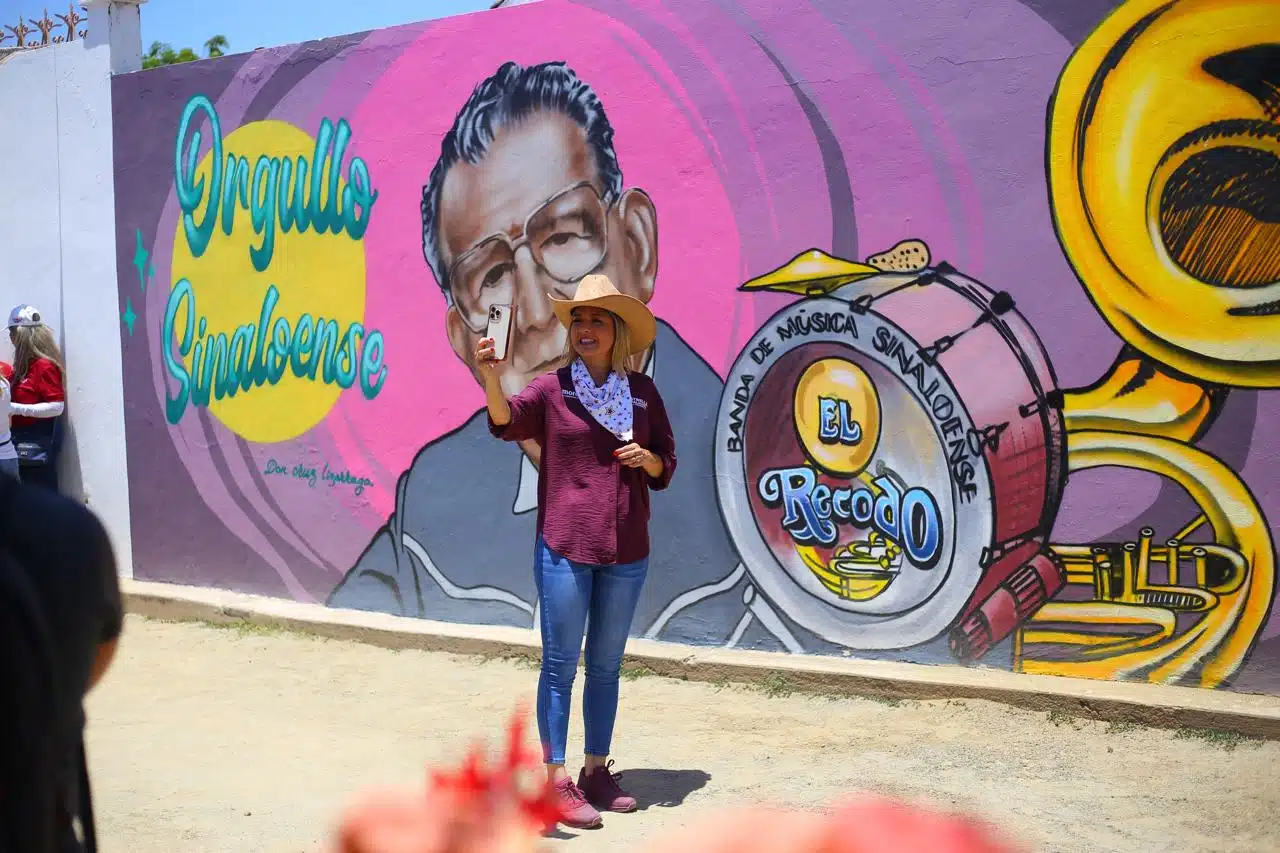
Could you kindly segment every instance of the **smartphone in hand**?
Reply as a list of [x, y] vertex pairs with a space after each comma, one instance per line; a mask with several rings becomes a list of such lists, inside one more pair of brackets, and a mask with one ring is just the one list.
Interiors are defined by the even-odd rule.
[[515, 307], [507, 304], [495, 304], [490, 307], [489, 312], [486, 336], [494, 341], [495, 360], [502, 361], [506, 359], [508, 353]]

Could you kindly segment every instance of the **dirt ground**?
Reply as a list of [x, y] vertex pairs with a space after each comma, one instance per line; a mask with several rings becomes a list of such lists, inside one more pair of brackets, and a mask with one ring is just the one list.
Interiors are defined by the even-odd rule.
[[[979, 701], [893, 702], [789, 695], [779, 681], [752, 687], [692, 684], [627, 671], [614, 750], [624, 785], [642, 800], [638, 814], [607, 816], [605, 829], [550, 839], [547, 848], [559, 851], [638, 851], [646, 836], [726, 805], [760, 801], [818, 807], [847, 792], [869, 790], [921, 799], [986, 815], [1043, 853], [1178, 853], [1280, 850], [1280, 743], [1242, 741], [1221, 733], [1156, 731], [1068, 719]], [[516, 702], [532, 695], [536, 674], [527, 663], [383, 649], [262, 629], [162, 623], [130, 616], [117, 665], [89, 701], [89, 748], [103, 853], [299, 853], [317, 849], [344, 802], [367, 786], [423, 783], [427, 765], [454, 762], [474, 737], [497, 737]], [[581, 727], [575, 719], [569, 747], [580, 750]]]

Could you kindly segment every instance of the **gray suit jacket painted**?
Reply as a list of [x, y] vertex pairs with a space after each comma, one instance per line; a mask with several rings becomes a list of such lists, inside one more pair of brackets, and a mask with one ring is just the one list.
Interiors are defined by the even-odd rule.
[[[398, 483], [395, 512], [328, 599], [331, 606], [384, 612], [443, 621], [532, 627], [536, 593], [532, 571], [536, 510], [512, 512], [523, 454], [518, 445], [497, 441], [489, 433], [484, 409], [455, 431], [424, 447]], [[679, 466], [670, 488], [652, 496], [651, 549], [648, 576], [633, 625], [634, 635], [644, 635], [672, 601], [682, 594], [732, 576], [739, 561], [719, 515], [712, 462], [715, 417], [723, 384], [717, 375], [666, 323], [660, 323], [655, 349], [655, 378], [674, 427]], [[744, 614], [745, 577], [671, 618], [659, 633], [660, 638], [698, 644], [724, 644]]]

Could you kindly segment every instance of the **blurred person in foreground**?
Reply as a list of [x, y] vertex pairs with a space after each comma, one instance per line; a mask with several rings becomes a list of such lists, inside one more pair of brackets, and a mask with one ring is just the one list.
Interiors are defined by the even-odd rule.
[[7, 853], [95, 853], [96, 840], [83, 738], [85, 719], [82, 699], [111, 665], [122, 628], [123, 612], [115, 561], [105, 528], [87, 508], [50, 490], [0, 477], [0, 794], [0, 851]]
[[8, 331], [15, 353], [11, 379], [11, 429], [23, 481], [58, 491], [57, 458], [60, 449], [62, 417], [65, 412], [65, 362], [52, 330], [44, 321], [42, 313], [33, 306], [23, 304], [12, 309], [8, 322]]

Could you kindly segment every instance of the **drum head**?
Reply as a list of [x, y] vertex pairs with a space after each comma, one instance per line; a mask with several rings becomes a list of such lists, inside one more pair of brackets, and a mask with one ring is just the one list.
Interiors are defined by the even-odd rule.
[[942, 369], [920, 359], [917, 344], [892, 321], [871, 311], [858, 315], [842, 299], [806, 299], [779, 312], [765, 324], [738, 359], [728, 377], [717, 423], [716, 470], [721, 510], [742, 559], [758, 588], [793, 620], [832, 643], [871, 649], [901, 648], [928, 641], [945, 631], [974, 592], [982, 573], [981, 558], [992, 537], [991, 482], [984, 457], [968, 438], [973, 423]]

